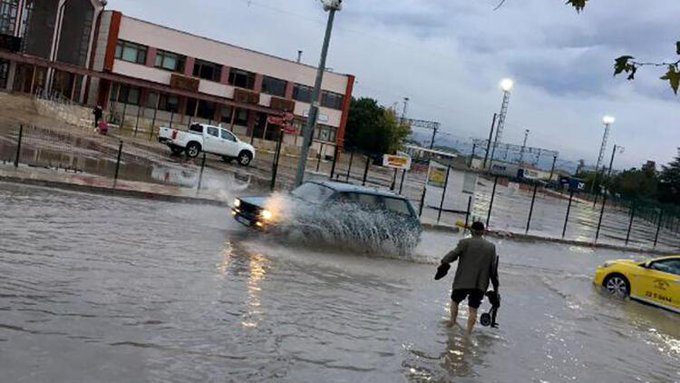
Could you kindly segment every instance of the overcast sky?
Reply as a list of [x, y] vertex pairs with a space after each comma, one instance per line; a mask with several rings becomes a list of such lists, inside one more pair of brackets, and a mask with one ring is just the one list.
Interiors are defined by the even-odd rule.
[[[338, 72], [356, 74], [358, 83], [354, 95], [373, 97], [388, 106], [409, 96], [409, 117], [441, 121], [444, 132], [461, 139], [486, 138], [493, 113], [500, 109], [501, 95], [498, 85], [501, 78], [508, 76], [515, 80], [504, 137], [505, 141], [521, 144], [524, 129], [531, 129], [529, 145], [559, 150], [564, 158], [595, 163], [603, 133], [601, 119], [604, 114], [615, 115], [607, 159], [613, 143], [625, 146], [626, 152], [618, 157], [616, 168], [636, 166], [649, 159], [664, 163], [672, 160], [680, 143], [680, 100], [661, 79], [660, 69], [649, 68], [641, 71], [635, 83], [612, 77], [613, 58], [628, 53], [641, 59], [675, 61], [675, 41], [680, 40], [680, 0], [592, 0], [584, 13], [578, 14], [562, 0], [507, 0], [503, 7], [494, 12], [496, 0], [344, 0], [344, 10], [337, 15], [327, 66]], [[294, 60], [298, 49], [303, 50], [305, 63], [317, 65], [326, 17], [317, 0], [110, 0], [107, 8], [119, 10], [128, 15]]]

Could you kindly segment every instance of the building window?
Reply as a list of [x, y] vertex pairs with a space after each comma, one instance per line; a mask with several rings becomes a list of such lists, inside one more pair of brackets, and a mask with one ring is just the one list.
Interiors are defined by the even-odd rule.
[[142, 45], [137, 44], [125, 41], [119, 40], [116, 49], [115, 54], [115, 58], [125, 61], [140, 64], [145, 64], [147, 55], [147, 47]]
[[202, 79], [218, 82], [220, 81], [222, 66], [218, 64], [213, 63], [201, 60], [196, 60], [194, 65], [193, 72], [193, 77], [198, 77]]
[[344, 96], [340, 94], [329, 92], [323, 91], [322, 96], [321, 105], [325, 107], [331, 108], [333, 109], [342, 110], [344, 101]]
[[255, 79], [255, 73], [250, 72], [235, 68], [231, 68], [228, 81], [229, 85], [242, 88], [250, 89], [254, 89]]
[[298, 101], [309, 103], [311, 103], [312, 97], [313, 88], [311, 87], [299, 84], [295, 84], [293, 91], [293, 98]]
[[200, 118], [206, 119], [212, 121], [215, 117], [215, 103], [202, 100], [198, 100], [198, 105], [197, 112], [196, 116]]
[[18, 6], [18, 0], [0, 0], [0, 34], [14, 35], [15, 26], [16, 26]]
[[166, 51], [162, 50], [158, 50], [155, 61], [155, 67], [166, 70], [177, 72], [183, 72], [186, 59], [186, 57], [181, 55]]
[[140, 95], [141, 93], [139, 88], [132, 87], [125, 85], [120, 85], [117, 101], [122, 103], [135, 105], [139, 105], [140, 99]]
[[220, 110], [221, 117], [220, 121], [223, 123], [231, 123], [231, 117], [233, 112], [233, 108], [230, 106], [221, 105], [221, 112]]
[[158, 93], [153, 92], [149, 92], [147, 95], [145, 106], [148, 108], [155, 109], [157, 106], [159, 96]]
[[159, 99], [158, 108], [160, 110], [170, 112], [177, 112], [178, 110], [179, 101], [177, 96], [167, 95], [165, 94], [161, 94]]
[[249, 111], [245, 109], [237, 109], [236, 112], [235, 121], [235, 125], [246, 126], [248, 125], [249, 113]]
[[329, 126], [323, 125], [318, 125], [315, 133], [314, 138], [319, 141], [330, 142], [336, 142], [336, 136], [337, 128]]
[[262, 86], [262, 92], [268, 94], [275, 96], [281, 97], [285, 97], [285, 93], [286, 87], [287, 82], [283, 80], [267, 76], [264, 76]]

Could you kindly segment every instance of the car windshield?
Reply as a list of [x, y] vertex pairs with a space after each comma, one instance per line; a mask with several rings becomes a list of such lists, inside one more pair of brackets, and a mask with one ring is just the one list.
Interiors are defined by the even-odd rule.
[[321, 203], [327, 200], [334, 192], [334, 190], [328, 187], [319, 184], [313, 183], [305, 183], [292, 191], [292, 195], [305, 201], [313, 203]]

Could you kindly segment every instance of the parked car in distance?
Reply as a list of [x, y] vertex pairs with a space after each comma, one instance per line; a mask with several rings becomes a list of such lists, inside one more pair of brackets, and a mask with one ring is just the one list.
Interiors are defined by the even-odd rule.
[[609, 293], [623, 297], [627, 297], [680, 313], [680, 255], [652, 259], [644, 262], [629, 260], [615, 260], [606, 262], [596, 270], [594, 281], [595, 285], [604, 287]]
[[[387, 192], [355, 185], [325, 181], [308, 181], [291, 192], [288, 199], [296, 224], [302, 223], [302, 227], [331, 231], [352, 237], [353, 238], [340, 238], [349, 242], [358, 238], [380, 241], [390, 238], [407, 247], [414, 247], [418, 243], [422, 230], [418, 214], [408, 199], [402, 196]], [[290, 226], [291, 222], [285, 222], [292, 217], [280, 216], [278, 210], [271, 207], [281, 203], [270, 197], [241, 197], [234, 201], [232, 212], [234, 219], [245, 226], [263, 230], [284, 226]], [[295, 210], [304, 211], [298, 216]]]
[[242, 141], [230, 131], [223, 127], [204, 124], [192, 124], [187, 131], [178, 130], [165, 127], [160, 127], [158, 141], [167, 145], [174, 154], [179, 154], [186, 152], [187, 156], [191, 158], [195, 158], [203, 151], [207, 153], [221, 156], [227, 162], [236, 159], [239, 165], [248, 166], [255, 157], [255, 150], [253, 146]]

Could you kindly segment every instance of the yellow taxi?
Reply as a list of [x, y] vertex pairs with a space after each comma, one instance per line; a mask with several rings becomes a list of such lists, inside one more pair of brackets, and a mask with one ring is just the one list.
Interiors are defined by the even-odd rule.
[[596, 270], [594, 284], [602, 287], [610, 293], [623, 297], [628, 297], [664, 308], [680, 314], [680, 255], [657, 258], [643, 262], [631, 260], [615, 260], [606, 262]]

